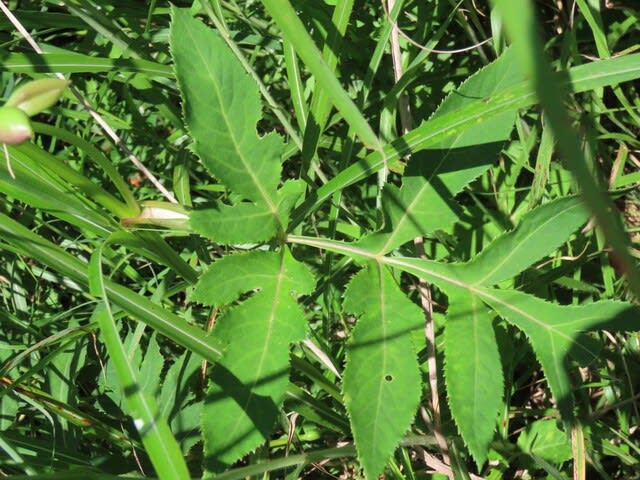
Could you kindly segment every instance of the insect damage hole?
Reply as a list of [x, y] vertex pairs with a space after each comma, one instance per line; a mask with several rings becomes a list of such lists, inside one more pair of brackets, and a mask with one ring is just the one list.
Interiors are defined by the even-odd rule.
[[391, 382], [393, 380], [393, 376], [389, 374], [387, 374], [384, 376], [384, 380], [388, 382]]

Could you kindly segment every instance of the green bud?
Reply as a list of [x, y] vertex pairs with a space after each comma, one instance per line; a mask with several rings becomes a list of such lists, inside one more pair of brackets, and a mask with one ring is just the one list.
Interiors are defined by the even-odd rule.
[[18, 108], [30, 116], [40, 113], [53, 105], [60, 99], [65, 89], [69, 85], [70, 81], [53, 78], [45, 78], [28, 82], [22, 85], [12, 93], [5, 106]]
[[33, 137], [33, 132], [29, 118], [25, 112], [18, 108], [12, 107], [0, 107], [0, 143], [11, 145], [16, 145], [24, 142]]

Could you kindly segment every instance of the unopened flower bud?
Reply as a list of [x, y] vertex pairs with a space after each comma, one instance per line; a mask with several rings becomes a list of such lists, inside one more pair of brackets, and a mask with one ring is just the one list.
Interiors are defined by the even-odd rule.
[[15, 145], [23, 143], [33, 137], [33, 130], [29, 118], [25, 112], [18, 108], [12, 107], [0, 107], [0, 143], [11, 145]]
[[138, 225], [155, 225], [177, 230], [189, 228], [189, 218], [188, 214], [181, 206], [165, 202], [155, 201], [147, 201], [141, 203], [142, 211], [137, 217], [122, 219], [122, 223], [127, 226]]
[[4, 106], [18, 108], [30, 116], [40, 113], [53, 105], [58, 101], [64, 92], [65, 88], [69, 85], [70, 81], [54, 78], [45, 78], [28, 82], [16, 89], [9, 98]]

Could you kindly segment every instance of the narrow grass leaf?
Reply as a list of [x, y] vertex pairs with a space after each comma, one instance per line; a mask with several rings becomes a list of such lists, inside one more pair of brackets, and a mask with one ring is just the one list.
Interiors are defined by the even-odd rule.
[[449, 296], [449, 307], [445, 329], [445, 366], [444, 370], [448, 400], [451, 412], [462, 437], [475, 461], [480, 466], [486, 461], [488, 449], [495, 431], [499, 409], [502, 403], [504, 385], [501, 362], [491, 317], [487, 307], [479, 297], [468, 291], [453, 288]]
[[[586, 205], [591, 209], [608, 242], [619, 257], [628, 282], [636, 297], [640, 297], [640, 273], [635, 265], [635, 261], [629, 252], [630, 242], [629, 236], [625, 231], [618, 215], [612, 214], [616, 208], [605, 194], [606, 186], [601, 178], [595, 177], [588, 167], [581, 141], [575, 131], [564, 105], [565, 98], [573, 85], [563, 85], [551, 69], [544, 52], [544, 46], [538, 34], [538, 28], [535, 11], [531, 3], [526, 1], [494, 0], [496, 8], [501, 11], [507, 31], [513, 42], [513, 48], [517, 49], [519, 62], [523, 71], [529, 79], [532, 88], [544, 109], [550, 126], [558, 143], [558, 148], [579, 185]], [[606, 61], [595, 62], [600, 65]]]
[[[314, 91], [308, 118], [304, 132], [302, 155], [303, 169], [308, 170], [311, 161], [315, 155], [321, 134], [325, 127], [332, 106], [330, 93], [319, 85]], [[336, 3], [332, 17], [332, 27], [329, 31], [323, 51], [323, 57], [328, 67], [334, 75], [338, 61], [338, 54], [341, 50], [340, 46], [350, 18], [354, 2], [353, 0], [341, 0]]]
[[304, 85], [301, 76], [297, 57], [293, 45], [285, 38], [283, 41], [283, 52], [287, 73], [288, 82], [290, 90], [291, 101], [295, 112], [295, 115], [300, 131], [305, 131], [308, 112], [308, 108], [304, 94]]
[[345, 293], [344, 309], [359, 316], [347, 347], [347, 361], [343, 378], [344, 403], [349, 414], [359, 460], [368, 478], [377, 478], [411, 424], [420, 398], [420, 373], [416, 350], [411, 337], [411, 332], [424, 326], [423, 312], [405, 296], [387, 268], [382, 265], [372, 263], [358, 273], [350, 282]]
[[296, 13], [289, 0], [261, 0], [267, 10], [274, 19], [285, 37], [291, 42], [300, 57], [316, 79], [317, 84], [328, 94], [334, 105], [338, 109], [365, 146], [378, 150], [382, 149], [380, 141], [360, 111], [343, 88], [331, 69], [323, 59], [321, 53], [315, 44]]
[[128, 359], [121, 340], [118, 328], [113, 317], [101, 267], [102, 255], [102, 246], [92, 255], [89, 267], [89, 282], [93, 294], [97, 294], [103, 301], [95, 308], [94, 313], [100, 328], [101, 337], [105, 343], [111, 361], [114, 365], [130, 414], [133, 418], [135, 427], [141, 438], [144, 446], [157, 474], [160, 479], [189, 478], [189, 472], [177, 442], [172, 434], [165, 417], [159, 415], [159, 410], [154, 396], [145, 391], [143, 386], [137, 381], [137, 375]]
[[271, 433], [285, 397], [289, 380], [289, 345], [305, 338], [306, 328], [303, 314], [293, 294], [305, 294], [312, 290], [315, 282], [307, 267], [297, 262], [285, 248], [280, 252], [257, 252], [227, 256], [216, 262], [204, 273], [193, 293], [192, 300], [219, 308], [241, 298], [240, 304], [229, 307], [217, 321], [213, 334], [218, 339], [228, 344], [224, 359], [213, 368], [203, 413], [202, 424], [205, 441], [205, 466], [209, 471], [219, 472], [266, 441]]
[[[200, 329], [189, 324], [185, 320], [159, 305], [155, 304], [145, 297], [132, 291], [126, 287], [105, 279], [104, 284], [110, 300], [137, 320], [145, 323], [179, 344], [212, 362], [217, 361], [222, 354], [222, 346]], [[87, 270], [87, 265], [58, 246], [31, 231], [4, 214], [0, 214], [0, 230], [3, 248], [35, 260], [47, 266], [76, 283], [78, 288], [88, 289], [89, 281]]]
[[71, 187], [70, 182], [64, 180], [54, 173], [59, 161], [35, 145], [26, 144], [10, 148], [9, 152], [15, 175], [14, 179], [1, 161], [0, 168], [0, 191], [14, 198], [19, 199], [35, 208], [40, 208], [93, 235], [104, 236], [111, 230], [118, 228], [117, 222], [93, 204]]
[[4, 69], [17, 73], [97, 73], [113, 71], [124, 72], [134, 72], [143, 73], [151, 76], [172, 77], [173, 73], [171, 67], [150, 61], [130, 58], [124, 59], [103, 58], [74, 53], [45, 53], [41, 55], [34, 53], [17, 53], [13, 52], [2, 58], [0, 64]]

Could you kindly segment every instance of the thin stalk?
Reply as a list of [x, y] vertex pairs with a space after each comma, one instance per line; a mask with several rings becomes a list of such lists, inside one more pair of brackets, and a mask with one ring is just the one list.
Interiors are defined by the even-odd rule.
[[160, 415], [158, 407], [154, 397], [145, 391], [137, 381], [137, 374], [126, 353], [112, 312], [102, 269], [102, 252], [106, 242], [96, 250], [91, 259], [89, 266], [89, 282], [91, 291], [94, 295], [102, 298], [102, 302], [97, 305], [94, 314], [98, 321], [101, 335], [113, 364], [130, 413], [134, 420], [134, 425], [140, 436], [147, 453], [159, 478], [169, 480], [180, 478], [189, 478], [189, 472], [177, 441], [171, 432], [166, 418]]
[[[433, 315], [433, 308], [429, 283], [424, 278], [418, 278], [418, 289], [421, 300], [421, 304], [425, 317], [425, 334], [427, 349], [428, 372], [431, 396], [431, 409], [433, 417], [433, 423], [432, 428], [440, 449], [445, 464], [450, 465], [447, 442], [442, 430], [439, 402], [439, 392], [437, 370], [435, 334], [435, 329]], [[390, 38], [394, 78], [397, 83], [403, 76], [402, 54], [399, 42], [399, 29], [394, 22]], [[398, 106], [402, 136], [412, 131], [412, 116], [407, 94], [402, 92], [398, 100]], [[422, 236], [414, 238], [414, 247], [418, 258], [426, 258], [424, 247], [424, 240]], [[388, 10], [393, 12], [396, 0], [388, 0]], [[450, 473], [449, 478], [453, 478]]]

